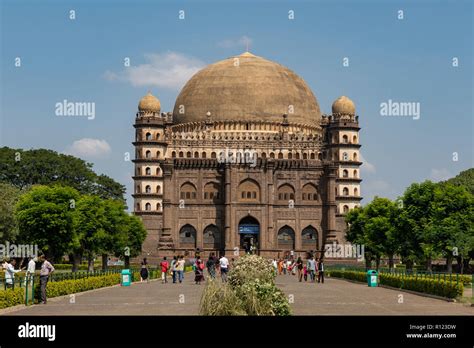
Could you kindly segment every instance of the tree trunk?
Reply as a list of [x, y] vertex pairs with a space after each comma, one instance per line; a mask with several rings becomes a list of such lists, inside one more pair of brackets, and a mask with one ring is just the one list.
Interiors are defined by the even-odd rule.
[[88, 270], [89, 272], [93, 272], [94, 270], [94, 259], [93, 254], [89, 254], [88, 257]]
[[125, 256], [125, 269], [129, 269], [130, 267], [130, 258], [129, 256]]
[[72, 262], [72, 272], [77, 272], [79, 268], [80, 262], [81, 264], [82, 257], [80, 254], [76, 253], [70, 255], [70, 258]]
[[389, 260], [389, 268], [390, 272], [392, 272], [394, 268], [394, 256], [393, 254], [389, 254], [388, 256]]
[[371, 259], [367, 254], [366, 252], [365, 257], [365, 263], [366, 271], [368, 271], [371, 267]]
[[377, 272], [379, 270], [380, 262], [380, 257], [378, 254], [376, 257], [376, 268]]
[[108, 254], [104, 253], [102, 255], [102, 270], [105, 271], [107, 270], [108, 256]]
[[426, 261], [426, 264], [427, 272], [432, 273], [432, 260], [431, 256], [429, 256]]
[[453, 258], [451, 254], [448, 254], [447, 259], [446, 257], [447, 273], [452, 273], [452, 260]]
[[464, 268], [469, 274], [470, 268], [470, 262], [471, 258], [469, 257], [467, 257], [463, 259], [463, 266], [462, 270], [464, 271]]
[[413, 269], [413, 262], [412, 260], [408, 260], [405, 262], [406, 268], [407, 271], [412, 271]]

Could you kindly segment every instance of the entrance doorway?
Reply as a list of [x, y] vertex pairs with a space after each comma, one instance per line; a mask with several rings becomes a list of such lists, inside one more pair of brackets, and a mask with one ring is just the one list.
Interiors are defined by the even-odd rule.
[[246, 253], [250, 253], [255, 254], [258, 252], [259, 246], [259, 237], [260, 227], [258, 221], [254, 218], [249, 216], [242, 219], [239, 224], [240, 248], [244, 249]]

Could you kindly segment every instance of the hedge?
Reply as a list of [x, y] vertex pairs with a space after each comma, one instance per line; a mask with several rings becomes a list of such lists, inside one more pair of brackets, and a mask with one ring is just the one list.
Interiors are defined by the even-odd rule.
[[[432, 278], [423, 278], [412, 275], [389, 274], [385, 273], [379, 273], [379, 282], [380, 284], [398, 288], [450, 298], [455, 298], [459, 296], [462, 296], [464, 287], [462, 282], [456, 283], [456, 281], [452, 281]], [[365, 272], [351, 271], [332, 270], [328, 272], [329, 277], [342, 278], [367, 283], [367, 276]]]
[[16, 288], [14, 289], [0, 290], [0, 309], [1, 309], [17, 305], [24, 304], [25, 303], [24, 294], [24, 288]]

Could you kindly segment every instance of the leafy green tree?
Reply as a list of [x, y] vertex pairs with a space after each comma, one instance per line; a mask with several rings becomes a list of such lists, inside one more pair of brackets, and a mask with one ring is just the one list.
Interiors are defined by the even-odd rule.
[[14, 210], [15, 206], [19, 199], [21, 192], [19, 189], [9, 184], [4, 183], [0, 183], [0, 243], [5, 243], [6, 241], [13, 242], [16, 238], [18, 234], [18, 225]]
[[7, 183], [21, 189], [37, 184], [42, 185], [59, 185], [72, 187], [83, 194], [97, 195], [105, 199], [110, 198], [124, 201], [125, 187], [112, 179], [104, 175], [97, 175], [92, 169], [92, 164], [88, 163], [81, 159], [68, 155], [60, 154], [54, 151], [45, 149], [40, 149], [26, 150], [4, 147], [0, 149], [0, 182]]
[[21, 196], [16, 207], [16, 215], [19, 226], [19, 233], [18, 240], [27, 243], [37, 244], [40, 250], [55, 260], [60, 260], [74, 245], [77, 240], [74, 229], [73, 217], [74, 219], [75, 206], [79, 197], [78, 191], [70, 187], [55, 186], [51, 187], [38, 185], [34, 187], [28, 192]]
[[464, 186], [473, 196], [474, 194], [474, 168], [470, 168], [470, 169], [460, 172], [457, 176], [446, 181], [445, 183], [451, 184], [457, 186]]
[[368, 237], [365, 231], [366, 219], [365, 212], [364, 208], [360, 207], [356, 207], [356, 208], [348, 212], [345, 219], [348, 224], [348, 228], [346, 238], [349, 242], [353, 244], [364, 245], [364, 258], [366, 265], [366, 269], [370, 269], [372, 262], [375, 258], [375, 251], [372, 250], [369, 244]]

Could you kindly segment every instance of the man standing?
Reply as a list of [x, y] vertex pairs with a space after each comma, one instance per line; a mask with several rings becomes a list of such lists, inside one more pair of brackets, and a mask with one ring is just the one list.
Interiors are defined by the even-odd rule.
[[5, 278], [6, 288], [14, 288], [14, 281], [15, 273], [17, 273], [21, 271], [19, 270], [15, 270], [16, 261], [17, 260], [13, 259], [9, 262], [11, 263], [7, 263], [5, 271]]
[[176, 271], [177, 269], [179, 282], [181, 284], [184, 279], [184, 267], [185, 263], [184, 256], [180, 255], [182, 256], [179, 256], [176, 266]]
[[34, 258], [33, 257], [29, 257], [29, 261], [28, 263], [27, 270], [25, 278], [25, 287], [27, 282], [30, 284], [32, 284], [32, 283], [36, 268], [36, 263]]
[[51, 263], [46, 259], [45, 255], [40, 256], [40, 261], [43, 262], [41, 267], [40, 276], [41, 299], [41, 300], [43, 304], [47, 303], [46, 289], [49, 276], [55, 270]]
[[160, 264], [161, 269], [161, 273], [162, 283], [167, 283], [167, 274], [169, 265], [166, 257], [164, 257], [162, 262]]
[[223, 254], [219, 261], [220, 267], [221, 276], [222, 282], [227, 282], [227, 274], [229, 265], [229, 261]]
[[171, 268], [173, 283], [176, 283], [177, 273], [177, 268], [176, 270], [177, 262], [177, 256], [173, 256], [173, 260], [171, 262]]
[[318, 268], [319, 272], [318, 273], [318, 283], [324, 283], [324, 265], [322, 257], [320, 260], [319, 258]]
[[311, 256], [309, 260], [307, 262], [307, 269], [309, 273], [311, 282], [315, 282], [316, 263], [313, 256]]

